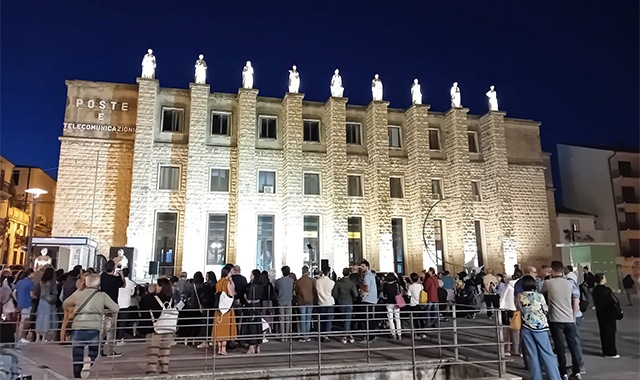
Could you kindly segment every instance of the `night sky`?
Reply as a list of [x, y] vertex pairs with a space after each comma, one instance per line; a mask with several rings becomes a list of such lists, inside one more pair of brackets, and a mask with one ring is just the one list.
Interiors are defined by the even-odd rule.
[[1, 154], [15, 164], [40, 166], [55, 178], [66, 98], [65, 79], [133, 83], [140, 74], [142, 58], [148, 48], [153, 48], [158, 64], [156, 75], [162, 87], [189, 88], [198, 54], [205, 54], [211, 91], [236, 93], [241, 84], [241, 70], [246, 60], [251, 60], [255, 69], [255, 86], [262, 96], [283, 97], [287, 87], [288, 70], [295, 63], [301, 75], [301, 90], [307, 100], [326, 101], [329, 96], [329, 83], [335, 67], [340, 69], [349, 103], [364, 105], [371, 101], [370, 83], [375, 73], [379, 73], [384, 85], [384, 98], [396, 109], [410, 106], [410, 87], [415, 76], [420, 79], [425, 102], [436, 112], [450, 109], [449, 90], [453, 81], [459, 81], [463, 104], [473, 114], [487, 113], [486, 90], [495, 84], [501, 109], [510, 117], [540, 120], [543, 150], [554, 153], [556, 143], [639, 146], [639, 13], [637, 1], [389, 1], [385, 2], [273, 1], [205, 1], [199, 2], [153, 1], [3, 1], [1, 9]]

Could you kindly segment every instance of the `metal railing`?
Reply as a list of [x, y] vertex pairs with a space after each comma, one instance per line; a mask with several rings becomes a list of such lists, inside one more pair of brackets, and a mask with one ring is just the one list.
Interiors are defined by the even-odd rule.
[[[414, 379], [419, 377], [418, 371], [429, 369], [437, 371], [448, 366], [480, 366], [501, 378], [506, 372], [503, 331], [499, 310], [491, 310], [498, 316], [492, 319], [474, 319], [479, 310], [469, 305], [432, 304], [435, 310], [408, 306], [397, 312], [383, 304], [371, 305], [359, 304], [350, 313], [338, 306], [328, 310], [315, 306], [310, 315], [297, 307], [233, 307], [224, 318], [218, 309], [182, 310], [179, 317], [177, 334], [163, 336], [171, 341], [169, 372], [173, 375], [197, 375], [210, 374], [217, 379], [244, 372], [251, 378], [266, 373], [294, 373], [320, 377], [324, 374], [396, 369], [411, 371]], [[91, 378], [128, 378], [144, 375], [150, 369], [143, 364], [149, 361], [158, 365], [158, 356], [149, 347], [154, 338], [146, 333], [153, 332], [149, 311], [122, 310], [116, 316], [106, 313], [100, 316], [99, 337], [96, 341], [77, 341], [66, 335], [70, 332], [59, 323], [48, 332], [48, 340], [41, 343], [1, 343], [2, 354], [14, 356], [22, 374], [45, 370], [53, 378], [71, 376], [73, 364], [82, 365], [82, 361], [73, 362], [69, 346], [88, 345], [98, 347], [98, 358], [91, 370]], [[221, 330], [226, 329], [225, 318], [231, 319], [233, 313], [238, 336], [224, 337]], [[228, 341], [230, 355], [222, 355], [218, 352], [215, 341]], [[263, 348], [252, 355], [244, 355], [247, 345], [257, 345]], [[112, 350], [123, 350], [123, 356], [110, 355]], [[58, 321], [66, 320], [64, 313], [57, 313]], [[33, 334], [34, 324], [30, 321], [28, 334]], [[238, 357], [251, 358], [243, 360], [239, 369]], [[291, 318], [291, 331], [285, 327]], [[398, 330], [396, 315], [401, 322]], [[6, 320], [2, 327], [8, 327]]]

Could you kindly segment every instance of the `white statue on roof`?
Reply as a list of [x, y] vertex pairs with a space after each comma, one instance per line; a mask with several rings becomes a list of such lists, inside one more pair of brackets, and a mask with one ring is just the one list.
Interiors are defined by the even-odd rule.
[[485, 94], [488, 98], [489, 106], [489, 110], [492, 111], [496, 111], [500, 110], [498, 108], [497, 93], [494, 88], [496, 87], [492, 86], [494, 85], [490, 86], [490, 90]]
[[332, 78], [331, 83], [331, 96], [334, 97], [343, 97], [344, 92], [344, 88], [342, 84], [342, 80], [338, 69], [336, 69]]
[[289, 70], [289, 84], [288, 88], [290, 93], [297, 93], [299, 92], [300, 82], [300, 76], [296, 65], [293, 65], [292, 70]]
[[375, 101], [382, 101], [383, 99], [383, 86], [378, 74], [375, 74], [374, 78], [372, 81], [371, 87], [372, 93], [372, 99]]
[[203, 58], [204, 57], [201, 53], [198, 59], [195, 64], [195, 83], [200, 84], [204, 84], [206, 83], [206, 79], [207, 65]]
[[148, 49], [148, 53], [144, 57], [142, 63], [142, 71], [141, 78], [154, 79], [155, 76], [156, 60], [152, 49]]
[[243, 69], [242, 74], [242, 84], [243, 88], [248, 89], [252, 89], [254, 84], [254, 70], [252, 66], [250, 61], [247, 61], [246, 64]]
[[418, 82], [418, 78], [414, 79], [414, 82], [411, 89], [412, 101], [413, 104], [422, 104], [422, 99], [421, 86]]
[[451, 107], [456, 108], [460, 108], [462, 107], [461, 102], [461, 96], [460, 89], [458, 86], [458, 82], [454, 82], [452, 87], [450, 91], [451, 101]]

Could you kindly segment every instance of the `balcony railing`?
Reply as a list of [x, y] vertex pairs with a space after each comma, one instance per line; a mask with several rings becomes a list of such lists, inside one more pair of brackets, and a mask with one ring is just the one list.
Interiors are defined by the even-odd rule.
[[619, 225], [621, 231], [628, 230], [640, 230], [640, 222], [620, 222]]
[[625, 203], [636, 204], [640, 203], [640, 197], [636, 196], [616, 196], [616, 204], [621, 204]]
[[617, 178], [621, 177], [628, 178], [640, 178], [640, 173], [637, 171], [632, 171], [626, 170], [621, 172], [619, 169], [615, 169], [613, 170], [612, 171], [612, 178]]

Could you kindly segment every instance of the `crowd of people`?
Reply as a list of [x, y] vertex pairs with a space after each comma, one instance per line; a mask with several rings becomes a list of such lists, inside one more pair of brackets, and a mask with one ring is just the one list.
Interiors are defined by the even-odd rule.
[[[285, 265], [279, 278], [274, 271], [253, 270], [247, 280], [237, 265], [227, 264], [222, 268], [219, 280], [214, 272], [196, 272], [190, 280], [184, 271], [179, 277], [159, 278], [155, 284], [137, 284], [129, 278], [129, 268], [118, 268], [110, 259], [101, 274], [77, 266], [67, 273], [49, 267], [37, 273], [30, 268], [20, 272], [15, 280], [9, 273], [2, 273], [2, 313], [10, 321], [15, 322], [15, 339], [20, 344], [70, 339], [73, 347], [73, 369], [75, 378], [87, 377], [92, 364], [98, 356], [118, 357], [117, 348], [136, 338], [147, 340], [147, 373], [168, 373], [171, 346], [179, 342], [202, 349], [214, 347], [217, 355], [227, 355], [227, 349], [244, 347], [249, 355], [259, 353], [261, 345], [270, 339], [310, 341], [313, 336], [325, 341], [337, 338], [341, 343], [372, 342], [387, 331], [391, 339], [402, 340], [403, 332], [412, 331], [423, 340], [429, 328], [438, 327], [441, 320], [451, 318], [454, 306], [458, 317], [475, 318], [485, 304], [488, 318], [500, 318], [505, 326], [506, 355], [522, 355], [533, 380], [541, 379], [542, 366], [553, 380], [568, 378], [564, 353], [568, 345], [572, 360], [572, 378], [580, 380], [583, 361], [578, 328], [591, 300], [595, 307], [600, 329], [603, 354], [607, 357], [618, 357], [615, 344], [616, 321], [622, 314], [619, 303], [602, 274], [592, 275], [586, 267], [581, 285], [572, 268], [555, 261], [549, 266], [543, 265], [539, 276], [536, 267], [526, 267], [523, 272], [517, 264], [510, 279], [486, 269], [478, 268], [452, 275], [447, 271], [438, 274], [434, 268], [404, 276], [393, 273], [375, 273], [365, 259], [358, 268], [344, 268], [340, 276], [327, 267], [313, 273], [305, 265], [299, 278]], [[414, 324], [410, 329], [403, 328], [403, 324]], [[549, 330], [555, 347], [552, 352]], [[89, 355], [84, 357], [85, 346]]]

